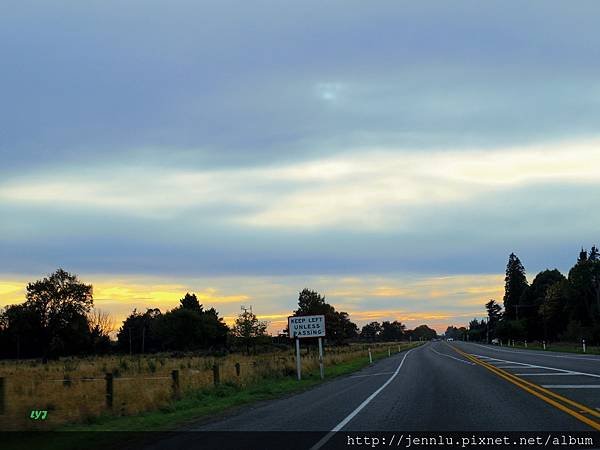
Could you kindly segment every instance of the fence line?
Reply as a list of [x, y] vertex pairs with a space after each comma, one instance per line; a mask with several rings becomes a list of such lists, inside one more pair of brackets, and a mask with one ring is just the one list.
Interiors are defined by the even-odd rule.
[[[77, 392], [82, 392], [87, 396], [84, 382], [104, 382], [104, 394], [102, 403], [96, 403], [98, 409], [103, 403], [105, 410], [111, 411], [119, 405], [122, 411], [125, 404], [123, 400], [119, 400], [120, 394], [118, 389], [115, 398], [115, 381], [134, 381], [171, 380], [168, 388], [165, 383], [165, 392], [169, 388], [171, 400], [181, 399], [182, 389], [208, 388], [210, 380], [216, 389], [224, 382], [231, 382], [244, 385], [255, 382], [267, 374], [278, 374], [285, 377], [289, 375], [287, 368], [296, 359], [294, 355], [279, 356], [267, 355], [263, 358], [259, 357], [255, 360], [235, 361], [235, 359], [221, 360], [217, 358], [205, 360], [204, 365], [197, 365], [198, 369], [189, 366], [180, 365], [185, 375], [184, 384], [180, 384], [180, 370], [176, 369], [172, 370], [168, 376], [132, 376], [120, 377], [117, 371], [104, 373], [104, 376], [82, 376], [73, 378], [66, 374], [62, 379], [41, 379], [31, 380], [31, 389], [29, 394], [43, 384], [63, 383], [65, 395], [77, 383], [78, 388], [85, 391], [73, 391], [72, 396]], [[362, 345], [351, 348], [347, 351], [341, 351], [337, 349], [329, 349], [328, 354], [332, 359], [332, 364], [341, 363], [349, 358], [358, 358], [365, 356], [368, 346]], [[7, 414], [9, 409], [7, 403], [9, 403], [8, 388], [12, 384], [6, 376], [0, 376], [0, 414]], [[313, 361], [318, 359], [318, 353], [302, 354], [302, 360]], [[375, 346], [379, 352], [391, 355], [389, 346]], [[21, 389], [22, 382], [17, 381], [11, 390]], [[129, 398], [127, 392], [122, 394], [125, 401]], [[102, 395], [99, 390], [94, 395]], [[17, 405], [21, 402], [17, 396]], [[52, 392], [56, 392], [52, 387]]]

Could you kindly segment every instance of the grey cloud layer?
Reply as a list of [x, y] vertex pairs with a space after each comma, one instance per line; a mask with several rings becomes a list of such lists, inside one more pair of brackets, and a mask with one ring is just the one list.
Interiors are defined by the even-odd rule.
[[[364, 165], [376, 151], [427, 161], [427, 155], [478, 150], [501, 154], [515, 146], [551, 144], [563, 139], [567, 155], [572, 141], [596, 137], [600, 114], [600, 35], [596, 24], [600, 9], [596, 1], [568, 2], [419, 2], [305, 1], [283, 7], [281, 1], [155, 2], [41, 2], [18, 0], [0, 4], [0, 99], [0, 272], [47, 271], [60, 264], [82, 271], [150, 273], [366, 273], [403, 271], [449, 273], [498, 271], [507, 253], [515, 249], [540, 269], [551, 263], [566, 269], [579, 245], [596, 242], [597, 209], [589, 207], [599, 195], [598, 185], [576, 171], [557, 179], [531, 180], [461, 198], [482, 187], [452, 180], [433, 191], [434, 179], [410, 183], [410, 174], [397, 175], [407, 184], [388, 187], [396, 173], [387, 169], [381, 187], [369, 181], [378, 175], [358, 176], [357, 194], [352, 196], [352, 176], [336, 184], [327, 180], [295, 179], [294, 166], [301, 172], [329, 157], [352, 158], [358, 152]], [[284, 167], [289, 180], [275, 180], [262, 176]], [[201, 173], [201, 177], [176, 186], [186, 172]], [[400, 194], [406, 192], [422, 200], [417, 207]], [[311, 227], [289, 225], [306, 217]], [[586, 158], [577, 161], [587, 175]]]
[[[436, 2], [381, 2], [375, 5], [358, 2], [302, 2], [282, 8], [280, 2], [127, 2], [52, 3], [19, 1], [5, 2], [0, 17], [0, 51], [6, 63], [0, 75], [3, 172], [76, 160], [94, 163], [109, 154], [120, 155], [135, 163], [152, 158], [168, 164], [223, 165], [251, 164], [338, 151], [350, 143], [438, 146], [493, 145], [559, 136], [590, 134], [599, 118], [600, 88], [598, 84], [600, 38], [595, 21], [600, 9], [595, 2], [578, 2], [577, 9], [565, 2], [530, 3], [514, 2], [455, 2], [444, 6]], [[335, 98], [324, 96], [323, 86], [340, 86]]]

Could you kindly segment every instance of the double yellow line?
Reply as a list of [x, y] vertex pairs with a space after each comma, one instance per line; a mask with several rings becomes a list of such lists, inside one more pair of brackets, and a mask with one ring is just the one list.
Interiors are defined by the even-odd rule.
[[600, 423], [583, 414], [586, 414], [600, 419], [600, 412], [574, 401], [542, 387], [534, 383], [529, 382], [497, 367], [483, 361], [453, 346], [450, 347], [464, 357], [473, 362], [489, 370], [497, 375], [522, 389], [547, 403], [579, 420], [598, 431], [600, 431]]

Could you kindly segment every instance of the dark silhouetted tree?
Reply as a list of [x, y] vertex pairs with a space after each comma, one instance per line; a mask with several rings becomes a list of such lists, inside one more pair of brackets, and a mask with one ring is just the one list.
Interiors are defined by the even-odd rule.
[[437, 337], [437, 332], [426, 325], [421, 325], [412, 330], [407, 332], [407, 336], [408, 335], [414, 340], [430, 340]]
[[363, 326], [360, 333], [360, 338], [364, 340], [371, 341], [375, 341], [379, 340], [380, 334], [382, 333], [383, 329], [380, 323], [376, 321], [373, 321]]
[[514, 253], [510, 253], [509, 260], [506, 269], [504, 304], [504, 315], [507, 320], [513, 320], [518, 318], [519, 313], [518, 308], [521, 297], [528, 286], [524, 267], [518, 257]]
[[341, 344], [358, 335], [358, 327], [352, 322], [351, 322], [347, 313], [342, 311], [336, 311], [334, 307], [326, 302], [325, 298], [315, 291], [304, 289], [299, 294], [298, 305], [298, 309], [294, 312], [293, 316], [316, 315], [324, 315], [327, 337], [328, 340], [337, 344]]
[[381, 341], [398, 341], [403, 338], [406, 327], [405, 325], [398, 321], [388, 322], [390, 321], [384, 321], [381, 325], [381, 331], [379, 336]]
[[530, 286], [527, 287], [520, 300], [519, 309], [519, 318], [526, 321], [525, 325], [526, 329], [526, 336], [529, 340], [538, 339], [542, 339], [544, 334], [544, 323], [540, 313], [540, 309], [545, 300], [547, 291], [552, 286], [567, 279], [556, 269], [552, 270], [545, 270], [537, 274]]
[[267, 327], [267, 323], [259, 320], [253, 312], [249, 310], [244, 310], [238, 317], [235, 322], [235, 324], [232, 329], [232, 333], [246, 349], [246, 353], [249, 355], [251, 346], [255, 348], [257, 341], [258, 341], [267, 337], [266, 331]]
[[93, 305], [93, 286], [81, 283], [76, 275], [68, 273], [62, 269], [58, 270], [46, 278], [27, 284], [25, 307], [34, 313], [39, 323], [42, 335], [43, 356], [45, 357], [84, 351], [89, 337], [86, 314], [90, 311]]

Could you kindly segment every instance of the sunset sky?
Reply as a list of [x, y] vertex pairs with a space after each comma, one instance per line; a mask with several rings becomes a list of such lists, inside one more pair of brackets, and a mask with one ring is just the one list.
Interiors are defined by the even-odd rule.
[[7, 0], [0, 6], [0, 306], [23, 301], [25, 284], [62, 267], [95, 286], [95, 305], [121, 319], [135, 308], [173, 308], [186, 292], [196, 292], [206, 307], [213, 306], [230, 322], [245, 304], [270, 323], [272, 333], [283, 329], [303, 287], [315, 289], [360, 325], [372, 320], [399, 320], [411, 327], [426, 323], [443, 332], [448, 324], [461, 325], [484, 314], [482, 305], [490, 298], [502, 299], [504, 270], [509, 253], [518, 253], [530, 277], [547, 267], [568, 271], [582, 246], [588, 247], [600, 241], [600, 43], [598, 2], [416, 1], [179, 1], [46, 1]]

